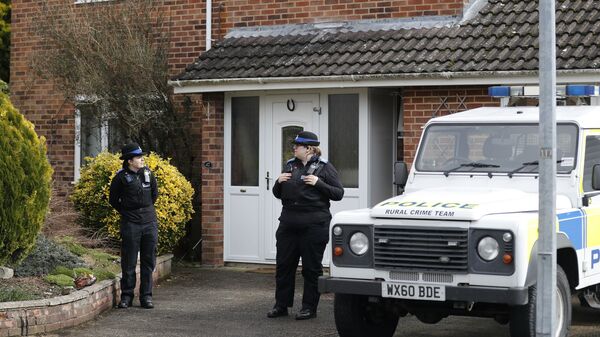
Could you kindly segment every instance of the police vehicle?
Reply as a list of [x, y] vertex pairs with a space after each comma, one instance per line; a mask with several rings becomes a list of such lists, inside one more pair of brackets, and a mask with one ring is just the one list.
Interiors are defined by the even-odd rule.
[[[372, 208], [337, 213], [331, 223], [332, 260], [330, 266], [330, 275], [319, 279], [319, 291], [335, 293], [334, 312], [337, 329], [341, 337], [368, 336], [393, 336], [400, 318], [410, 313], [425, 323], [436, 323], [450, 315], [489, 317], [503, 324], [509, 324], [511, 337], [535, 336], [536, 277], [538, 228], [538, 205], [539, 109], [535, 107], [499, 107], [474, 109], [430, 120], [425, 126], [414, 163], [408, 172], [405, 164], [399, 163], [396, 175], [397, 182], [405, 185], [403, 194], [377, 204]], [[557, 106], [556, 186], [557, 238], [557, 336], [567, 336], [571, 321], [571, 296], [577, 294], [582, 305], [600, 309], [600, 106]], [[598, 94], [598, 88], [589, 86], [567, 86], [562, 88], [568, 94]], [[509, 88], [489, 88], [492, 94]]]

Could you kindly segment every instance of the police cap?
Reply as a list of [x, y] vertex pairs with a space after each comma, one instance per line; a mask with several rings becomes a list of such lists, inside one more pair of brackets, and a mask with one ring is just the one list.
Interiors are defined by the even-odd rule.
[[295, 138], [292, 142], [294, 144], [306, 145], [313, 146], [318, 146], [320, 143], [316, 134], [313, 133], [308, 131], [301, 131]]
[[130, 143], [125, 145], [124, 145], [121, 150], [122, 154], [120, 158], [122, 160], [126, 160], [139, 156], [145, 155], [146, 153], [142, 151], [141, 147], [136, 143]]

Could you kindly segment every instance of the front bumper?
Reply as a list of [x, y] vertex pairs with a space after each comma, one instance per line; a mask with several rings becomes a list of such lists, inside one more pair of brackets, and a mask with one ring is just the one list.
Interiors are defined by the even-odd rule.
[[[446, 286], [445, 290], [446, 294], [446, 301], [461, 301], [470, 302], [499, 303], [511, 305], [523, 305], [528, 303], [528, 288], [523, 288], [519, 287], [513, 288], [486, 287], [478, 286]], [[338, 293], [362, 295], [373, 296], [382, 296], [382, 281], [371, 280], [349, 279], [321, 276], [318, 282], [318, 288], [321, 293]]]

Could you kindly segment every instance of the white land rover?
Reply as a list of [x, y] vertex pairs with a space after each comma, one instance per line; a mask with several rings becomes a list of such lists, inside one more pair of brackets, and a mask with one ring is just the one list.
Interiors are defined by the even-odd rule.
[[[510, 323], [511, 337], [535, 336], [536, 265], [538, 230], [538, 166], [539, 144], [538, 107], [481, 108], [433, 119], [425, 127], [414, 163], [408, 174], [403, 164], [404, 193], [368, 209], [341, 212], [335, 215], [331, 223], [332, 260], [329, 276], [319, 278], [319, 291], [335, 293], [334, 311], [337, 329], [341, 337], [393, 336], [400, 317], [410, 313], [425, 323], [436, 323], [449, 315], [490, 317], [501, 323]], [[557, 290], [557, 336], [567, 336], [571, 320], [571, 294], [577, 293], [583, 305], [600, 308], [600, 149], [600, 106], [557, 107]]]

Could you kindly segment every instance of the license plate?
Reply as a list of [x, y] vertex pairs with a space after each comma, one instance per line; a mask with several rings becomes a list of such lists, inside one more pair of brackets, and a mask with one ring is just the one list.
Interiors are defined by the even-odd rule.
[[445, 301], [445, 287], [436, 285], [420, 285], [403, 283], [389, 282], [382, 282], [382, 297], [396, 298], [421, 300], [440, 301]]

